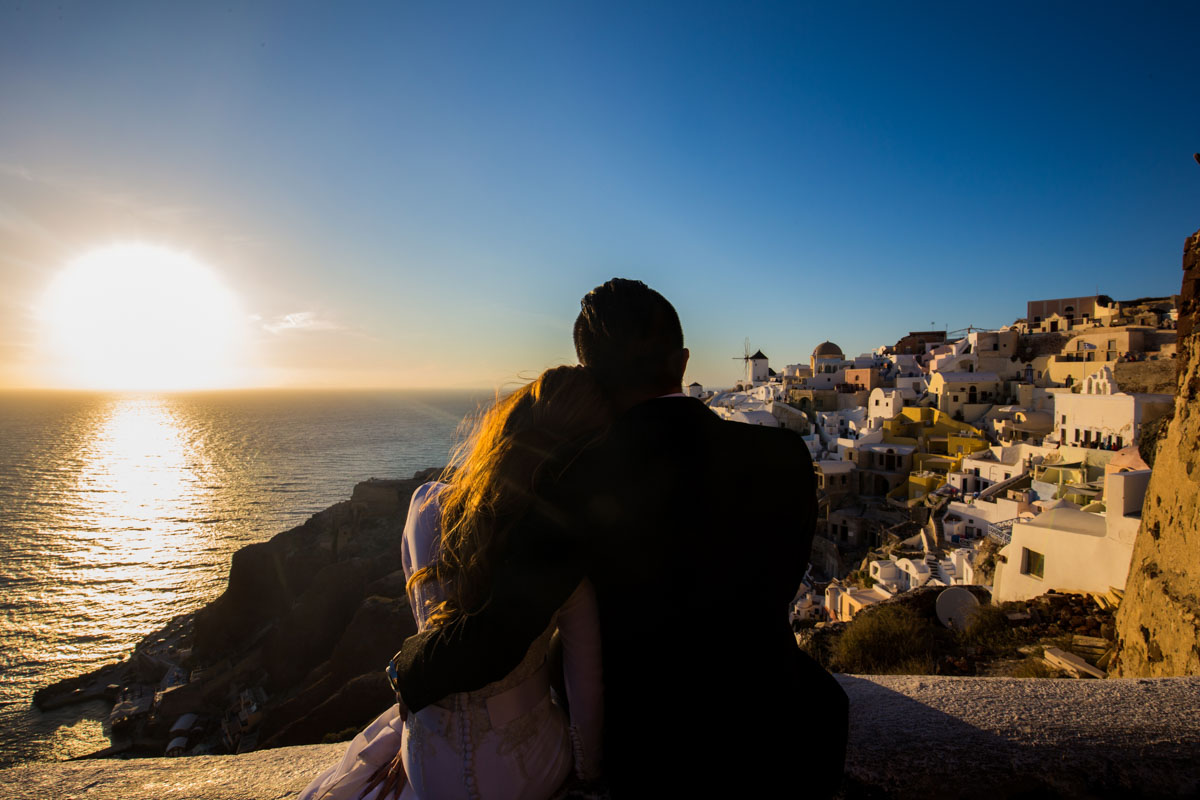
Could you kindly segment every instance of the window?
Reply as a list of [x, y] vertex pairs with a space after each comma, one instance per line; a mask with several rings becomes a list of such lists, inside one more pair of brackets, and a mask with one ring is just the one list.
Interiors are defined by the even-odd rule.
[[1041, 579], [1044, 577], [1044, 555], [1028, 549], [1029, 548], [1022, 548], [1022, 564], [1021, 573], [1026, 574]]
[[1061, 424], [1065, 424], [1067, 420], [1066, 415], [1062, 413], [1061, 417], [1061, 421], [1060, 419]]
[[1074, 441], [1078, 442], [1080, 439], [1080, 429], [1074, 429]]

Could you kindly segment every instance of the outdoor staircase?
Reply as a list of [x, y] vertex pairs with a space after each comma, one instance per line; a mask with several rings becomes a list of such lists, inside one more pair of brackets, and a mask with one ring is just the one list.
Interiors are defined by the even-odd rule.
[[949, 503], [947, 498], [931, 510], [928, 523], [922, 527], [921, 534], [924, 557], [924, 561], [929, 571], [929, 575], [922, 585], [927, 584], [935, 579], [948, 586], [952, 583], [951, 577], [947, 576], [941, 565], [943, 553], [941, 544], [944, 540], [944, 529], [943, 518], [947, 512]]

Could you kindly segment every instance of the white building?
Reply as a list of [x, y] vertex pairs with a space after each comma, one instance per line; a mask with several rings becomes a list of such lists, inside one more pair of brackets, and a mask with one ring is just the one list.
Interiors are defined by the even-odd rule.
[[893, 597], [884, 587], [878, 584], [869, 589], [845, 586], [835, 580], [829, 584], [825, 591], [825, 598], [824, 607], [827, 615], [831, 621], [849, 621], [863, 608]]
[[824, 436], [830, 439], [835, 439], [839, 437], [846, 437], [853, 433], [857, 433], [864, 425], [867, 419], [867, 409], [860, 406], [836, 411], [824, 412], [820, 411], [816, 412], [817, 424]]
[[968, 339], [964, 338], [952, 342], [948, 342], [936, 347], [929, 353], [928, 366], [930, 373], [945, 372], [975, 372], [975, 358], [970, 352], [970, 343]]
[[869, 395], [867, 409], [867, 418], [871, 428], [878, 427], [881, 422], [895, 417], [905, 405], [904, 393], [899, 388], [889, 388], [876, 387]]
[[802, 584], [800, 591], [790, 607], [790, 622], [801, 621], [819, 621], [825, 618], [824, 595], [815, 593], [807, 584]]
[[898, 377], [905, 376], [921, 377], [923, 373], [920, 363], [920, 357], [914, 354], [892, 354], [886, 357], [893, 363]]
[[1033, 465], [1042, 463], [1047, 455], [1057, 449], [1025, 444], [992, 446], [987, 449], [964, 457], [960, 471], [948, 474], [947, 483], [963, 495], [980, 492], [995, 484], [1008, 480], [1023, 473]]
[[973, 550], [969, 548], [957, 548], [950, 553], [939, 558], [928, 556], [925, 560], [905, 558], [876, 560], [870, 563], [869, 573], [876, 583], [892, 594], [901, 593], [925, 586], [973, 585], [976, 579], [973, 563]]
[[1049, 590], [1104, 593], [1111, 588], [1123, 589], [1128, 575], [1135, 538], [1140, 524], [1142, 503], [1150, 475], [1149, 470], [1108, 473], [1105, 477], [1103, 511], [1082, 511], [1062, 504], [1044, 511], [1034, 519], [1017, 522], [1012, 527], [1011, 542], [1000, 550], [995, 571], [993, 598], [995, 602], [1028, 599], [1045, 593]]
[[1162, 416], [1172, 408], [1174, 399], [1170, 394], [1128, 394], [1119, 392], [1111, 370], [1106, 366], [1084, 379], [1079, 395], [1061, 390], [1054, 393], [1054, 432], [1047, 437], [1047, 441], [1056, 441], [1061, 444], [1089, 448], [1119, 449], [1138, 442], [1141, 426]]
[[900, 391], [907, 402], [911, 404], [927, 391], [928, 387], [928, 378], [923, 375], [902, 375], [895, 378], [895, 387]]
[[699, 398], [703, 393], [703, 386], [697, 382], [693, 382], [683, 388], [683, 392], [686, 396]]
[[713, 409], [724, 419], [741, 423], [769, 427], [781, 427], [779, 420], [767, 410], [754, 408], [740, 409], [720, 409]]
[[953, 537], [964, 539], [974, 539], [986, 535], [993, 526], [1001, 527], [1007, 530], [1017, 519], [1033, 519], [1037, 512], [1029, 493], [1025, 491], [1018, 500], [1011, 497], [1001, 497], [985, 500], [977, 500], [953, 501], [948, 505], [946, 514], [942, 519], [943, 535], [946, 541], [953, 541]]

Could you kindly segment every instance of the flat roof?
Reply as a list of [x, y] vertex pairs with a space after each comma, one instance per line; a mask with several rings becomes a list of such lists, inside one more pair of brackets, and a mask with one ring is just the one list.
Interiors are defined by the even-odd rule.
[[860, 446], [859, 450], [865, 450], [869, 452], [877, 452], [886, 453], [889, 449], [895, 454], [910, 454], [916, 451], [917, 447], [913, 445], [878, 443], [872, 443]]
[[1072, 508], [1059, 507], [1044, 511], [1035, 518], [1019, 523], [1031, 527], [1089, 535], [1102, 536], [1107, 534], [1106, 520], [1103, 516], [1095, 513], [1085, 512]]

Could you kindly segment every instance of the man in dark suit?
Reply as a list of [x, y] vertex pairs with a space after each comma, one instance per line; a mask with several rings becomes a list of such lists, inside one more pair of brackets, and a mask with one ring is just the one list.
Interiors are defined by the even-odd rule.
[[840, 780], [846, 735], [847, 699], [836, 681], [797, 648], [786, 614], [808, 562], [816, 516], [815, 476], [807, 447], [793, 432], [722, 421], [700, 402], [679, 394], [688, 355], [676, 311], [662, 296], [637, 281], [614, 279], [586, 295], [574, 329], [577, 353], [612, 398], [618, 414], [608, 433], [581, 450], [572, 447], [547, 466], [536, 509], [520, 522], [511, 549], [495, 572], [493, 598], [482, 611], [407, 640], [395, 661], [399, 695], [414, 712], [450, 693], [475, 690], [508, 674], [583, 576], [594, 583], [600, 616], [605, 700], [605, 771], [613, 796], [695, 795], [760, 796], [785, 787], [785, 794], [820, 796], [833, 792]]

